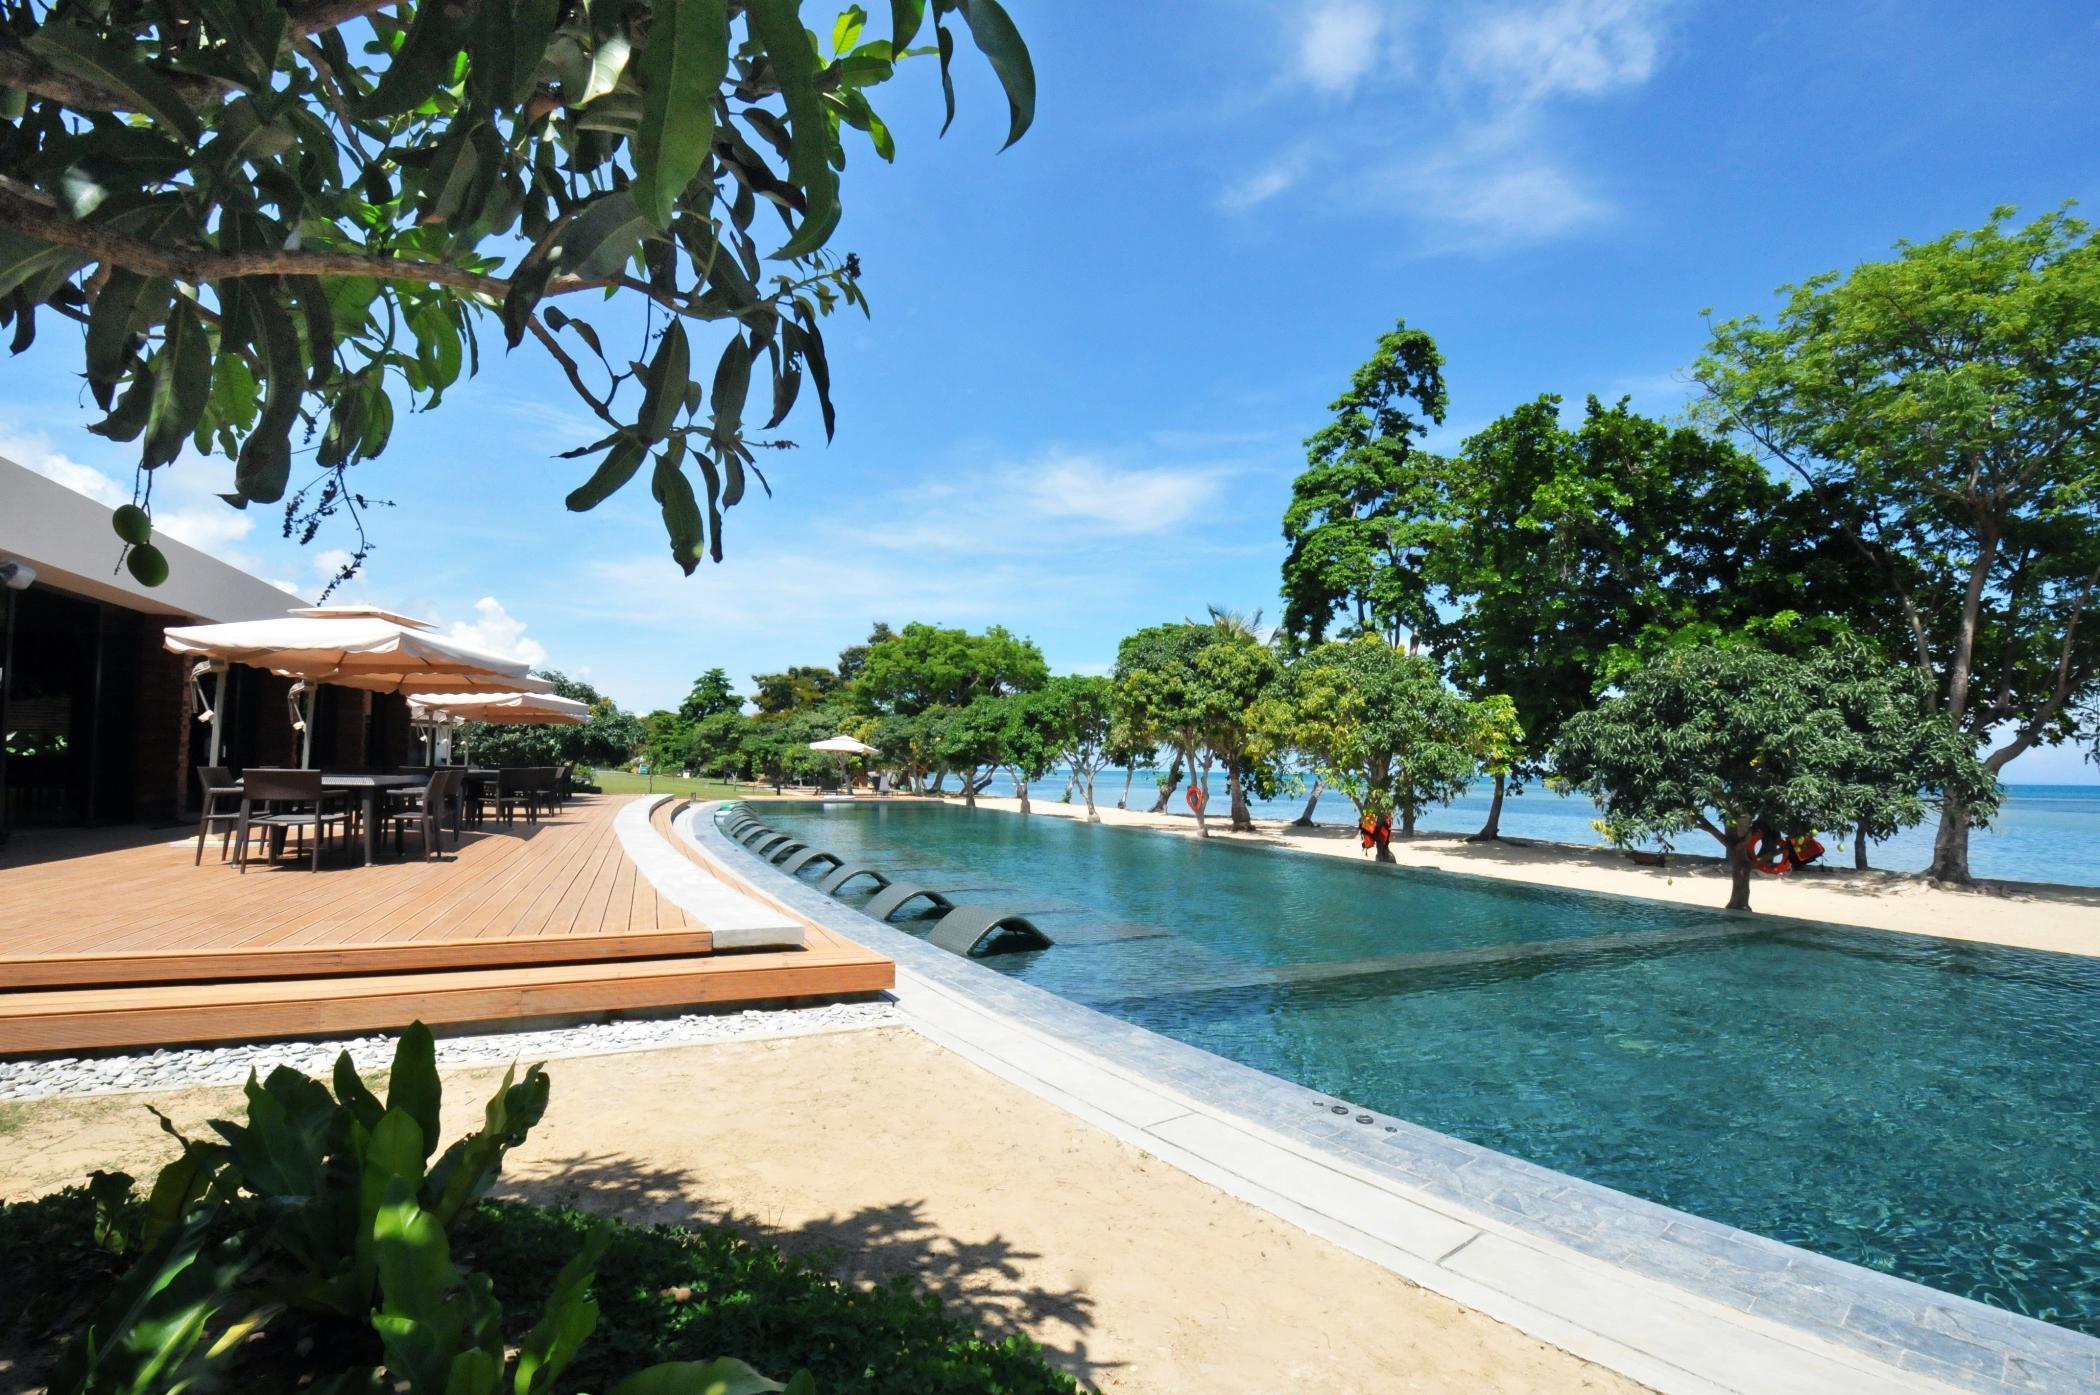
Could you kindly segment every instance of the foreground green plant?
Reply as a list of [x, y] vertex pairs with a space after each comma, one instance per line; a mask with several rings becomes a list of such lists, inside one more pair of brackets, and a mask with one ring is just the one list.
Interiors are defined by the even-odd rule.
[[[130, 1178], [98, 1172], [89, 1185], [95, 1247], [108, 1254], [140, 1253], [85, 1322], [50, 1383], [54, 1395], [148, 1395], [231, 1383], [269, 1388], [292, 1380], [319, 1392], [398, 1391], [413, 1395], [488, 1395], [503, 1384], [521, 1395], [548, 1391], [597, 1325], [593, 1269], [606, 1239], [593, 1234], [561, 1270], [536, 1324], [510, 1354], [491, 1278], [454, 1265], [448, 1231], [494, 1182], [504, 1157], [544, 1115], [550, 1089], [544, 1069], [509, 1070], [485, 1107], [483, 1126], [439, 1153], [441, 1088], [431, 1033], [418, 1022], [400, 1038], [384, 1103], [364, 1084], [346, 1051], [335, 1063], [333, 1089], [286, 1067], [246, 1083], [247, 1121], [212, 1121], [217, 1140], [186, 1139], [162, 1116], [162, 1126], [183, 1145], [140, 1205], [130, 1200]], [[662, 1362], [613, 1385], [612, 1395], [731, 1395], [814, 1390], [806, 1373], [786, 1388], [732, 1360]], [[273, 1345], [266, 1330], [289, 1313], [296, 1334]]]

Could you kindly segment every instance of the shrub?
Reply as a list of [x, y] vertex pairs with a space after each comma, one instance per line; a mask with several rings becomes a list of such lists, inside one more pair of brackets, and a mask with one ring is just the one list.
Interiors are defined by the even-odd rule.
[[[844, 1286], [813, 1262], [723, 1231], [631, 1227], [570, 1211], [481, 1201], [508, 1150], [522, 1140], [547, 1106], [548, 1076], [538, 1067], [508, 1074], [486, 1107], [483, 1128], [437, 1153], [439, 1088], [430, 1033], [418, 1023], [403, 1034], [383, 1104], [340, 1058], [333, 1089], [288, 1069], [248, 1082], [246, 1122], [213, 1121], [214, 1140], [179, 1139], [183, 1150], [141, 1198], [125, 1175], [97, 1173], [86, 1186], [0, 1209], [0, 1263], [12, 1300], [0, 1312], [0, 1370], [33, 1381], [52, 1350], [66, 1346], [49, 1382], [54, 1395], [143, 1394], [215, 1388], [461, 1395], [599, 1390], [611, 1395], [751, 1395], [767, 1391], [925, 1395], [1070, 1395], [1079, 1388], [1023, 1337], [987, 1344], [905, 1277], [868, 1289]], [[802, 1369], [786, 1388], [717, 1353], [737, 1349], [768, 1370]]]

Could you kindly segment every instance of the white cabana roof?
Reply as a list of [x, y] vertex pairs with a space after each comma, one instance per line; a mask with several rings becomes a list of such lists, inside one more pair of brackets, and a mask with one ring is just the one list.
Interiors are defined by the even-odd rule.
[[880, 753], [879, 749], [848, 736], [841, 735], [823, 740], [809, 743], [809, 750], [854, 755], [871, 755]]
[[528, 664], [437, 634], [427, 623], [370, 607], [326, 607], [293, 611], [281, 618], [172, 628], [165, 631], [165, 647], [172, 652], [268, 669], [281, 675], [376, 692], [432, 693], [542, 693], [552, 685], [530, 676]]
[[472, 694], [420, 693], [410, 695], [412, 721], [429, 722], [452, 718], [500, 724], [529, 725], [580, 725], [590, 720], [590, 708], [585, 703], [549, 693], [513, 692]]

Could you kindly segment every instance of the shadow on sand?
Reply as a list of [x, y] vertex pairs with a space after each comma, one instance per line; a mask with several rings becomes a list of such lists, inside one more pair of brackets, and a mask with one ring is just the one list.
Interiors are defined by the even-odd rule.
[[545, 1173], [528, 1177], [506, 1175], [497, 1194], [538, 1205], [566, 1205], [635, 1223], [727, 1228], [753, 1240], [817, 1260], [844, 1282], [862, 1285], [906, 1274], [990, 1342], [1018, 1334], [1033, 1339], [1056, 1365], [1095, 1389], [1123, 1363], [1095, 1360], [1083, 1335], [1092, 1325], [1094, 1300], [1080, 1288], [1055, 1288], [1028, 1281], [1024, 1266], [1043, 1257], [997, 1235], [972, 1239], [948, 1232], [926, 1215], [923, 1201], [904, 1201], [783, 1224], [711, 1198], [702, 1173], [603, 1153], [533, 1161]]

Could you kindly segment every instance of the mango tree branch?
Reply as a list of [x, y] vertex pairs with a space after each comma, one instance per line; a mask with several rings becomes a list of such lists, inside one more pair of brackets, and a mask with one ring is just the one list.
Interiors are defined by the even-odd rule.
[[[227, 251], [153, 241], [69, 219], [7, 188], [0, 187], [0, 227], [83, 253], [105, 264], [194, 284], [250, 277], [284, 275], [364, 277], [381, 281], [441, 285], [500, 302], [511, 288], [509, 280], [442, 263], [407, 259], [383, 254], [264, 249]], [[546, 294], [556, 295], [601, 288], [619, 281], [621, 277], [585, 278], [562, 276], [550, 283]]]

